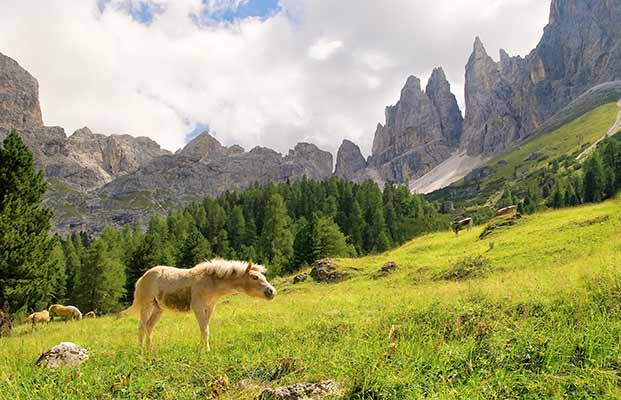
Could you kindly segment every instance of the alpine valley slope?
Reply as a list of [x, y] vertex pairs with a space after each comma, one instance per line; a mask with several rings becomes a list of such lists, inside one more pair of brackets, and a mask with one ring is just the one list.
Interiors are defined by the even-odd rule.
[[[211, 352], [198, 352], [198, 331], [193, 315], [166, 313], [154, 331], [154, 353], [146, 356], [137, 347], [137, 319], [112, 316], [70, 323], [54, 322], [30, 334], [28, 325], [19, 326], [14, 337], [0, 339], [0, 398], [14, 399], [149, 398], [195, 399], [217, 397], [221, 399], [253, 399], [265, 387], [332, 379], [342, 387], [338, 399], [374, 399], [621, 398], [618, 370], [621, 356], [621, 313], [618, 299], [621, 294], [621, 199], [599, 204], [525, 216], [515, 225], [498, 229], [485, 239], [479, 239], [483, 226], [457, 236], [447, 231], [420, 237], [393, 251], [358, 259], [339, 259], [336, 263], [350, 274], [350, 279], [336, 284], [320, 284], [309, 281], [293, 285], [290, 277], [274, 280], [279, 294], [271, 303], [236, 294], [217, 307], [211, 326]], [[78, 369], [49, 370], [33, 365], [40, 352], [62, 341], [72, 341], [89, 349], [89, 359]], [[390, 259], [399, 265], [396, 271], [386, 277], [377, 272]]]

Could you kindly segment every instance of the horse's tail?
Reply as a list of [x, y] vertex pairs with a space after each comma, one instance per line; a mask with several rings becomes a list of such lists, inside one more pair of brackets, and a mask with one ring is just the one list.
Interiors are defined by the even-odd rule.
[[139, 300], [140, 298], [139, 293], [139, 289], [142, 279], [142, 277], [136, 281], [135, 286], [133, 300], [132, 304], [127, 308], [119, 313], [120, 316], [126, 316], [135, 314], [139, 312], [140, 308]]

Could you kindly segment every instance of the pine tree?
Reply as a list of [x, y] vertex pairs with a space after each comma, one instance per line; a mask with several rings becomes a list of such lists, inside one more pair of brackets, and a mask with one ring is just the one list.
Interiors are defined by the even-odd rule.
[[198, 230], [194, 230], [186, 239], [184, 243], [181, 245], [180, 258], [176, 264], [181, 268], [191, 268], [201, 262], [209, 260], [212, 256], [211, 244], [203, 236]]
[[354, 199], [352, 205], [351, 211], [348, 217], [348, 223], [350, 230], [350, 239], [352, 243], [356, 249], [357, 253], [363, 254], [363, 233], [366, 229], [366, 226], [360, 205], [356, 199]]
[[173, 249], [171, 244], [168, 239], [168, 229], [166, 221], [160, 215], [156, 215], [149, 221], [149, 227], [140, 245], [134, 254], [131, 260], [126, 266], [127, 281], [126, 288], [128, 296], [132, 294], [135, 282], [149, 269], [158, 265], [174, 265]]
[[573, 207], [579, 205], [580, 203], [579, 197], [577, 196], [576, 191], [573, 186], [571, 182], [567, 184], [565, 199], [565, 205], [571, 207]]
[[50, 269], [48, 273], [48, 277], [51, 281], [51, 302], [56, 303], [63, 303], [67, 297], [67, 284], [66, 265], [67, 261], [65, 257], [61, 239], [58, 235], [55, 235], [53, 239], [53, 246], [49, 256], [50, 262]]
[[383, 202], [384, 216], [387, 229], [387, 233], [393, 243], [401, 243], [401, 234], [402, 230], [398, 219], [395, 207], [395, 189], [392, 182], [388, 182], [384, 187], [383, 198]]
[[597, 152], [586, 162], [584, 177], [584, 201], [588, 203], [593, 203], [602, 201], [604, 199], [605, 191], [605, 173], [603, 163], [601, 158]]
[[81, 260], [75, 248], [73, 239], [69, 238], [64, 244], [64, 252], [66, 263], [66, 296], [70, 303], [75, 303], [74, 291], [73, 289], [75, 272], [81, 268]]
[[561, 186], [559, 182], [557, 182], [554, 189], [552, 196], [551, 206], [556, 209], [561, 208], [565, 206], [565, 192]]
[[290, 268], [287, 268], [287, 272], [292, 272], [304, 265], [310, 265], [313, 261], [313, 230], [311, 225], [312, 221], [309, 222], [303, 215], [296, 223], [296, 232], [293, 246], [294, 256]]
[[322, 216], [315, 214], [311, 225], [312, 251], [312, 261], [328, 257], [344, 257], [353, 255], [353, 248], [347, 244], [345, 236], [339, 229], [337, 224], [329, 217]]
[[124, 294], [125, 276], [124, 266], [119, 256], [115, 243], [108, 243], [103, 238], [94, 241], [89, 245], [80, 269], [76, 271], [74, 289], [77, 306], [83, 310], [94, 310], [100, 313], [105, 313], [117, 311], [121, 308], [120, 301]]
[[228, 235], [232, 249], [240, 249], [244, 242], [246, 234], [246, 223], [242, 208], [236, 204], [231, 210], [228, 216], [227, 229]]
[[498, 209], [499, 208], [515, 205], [515, 200], [513, 196], [512, 190], [509, 184], [505, 184], [505, 185], [502, 196], [497, 204]]
[[53, 246], [53, 239], [48, 235], [52, 212], [41, 204], [47, 186], [42, 173], [35, 170], [33, 156], [16, 132], [12, 131], [5, 139], [0, 149], [0, 306], [8, 305], [11, 312], [34, 309], [45, 306], [51, 298], [51, 289], [47, 275], [51, 261], [49, 256]]
[[364, 196], [366, 201], [364, 213], [366, 225], [365, 223], [366, 228], [364, 232], [363, 241], [364, 248], [366, 252], [380, 252], [384, 251], [390, 247], [390, 240], [386, 230], [381, 192], [375, 183], [369, 180], [363, 183], [360, 194]]
[[282, 197], [279, 193], [275, 193], [270, 196], [266, 206], [263, 227], [261, 237], [261, 252], [264, 259], [278, 271], [289, 263], [293, 254], [293, 235], [291, 231], [291, 221]]

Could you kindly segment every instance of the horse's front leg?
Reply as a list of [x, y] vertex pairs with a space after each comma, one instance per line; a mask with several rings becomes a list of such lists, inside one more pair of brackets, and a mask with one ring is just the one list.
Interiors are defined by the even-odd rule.
[[201, 345], [206, 348], [207, 351], [210, 351], [209, 338], [210, 334], [209, 327], [209, 322], [214, 309], [213, 305], [209, 304], [201, 303], [193, 306], [193, 310], [197, 319], [199, 325], [201, 340]]

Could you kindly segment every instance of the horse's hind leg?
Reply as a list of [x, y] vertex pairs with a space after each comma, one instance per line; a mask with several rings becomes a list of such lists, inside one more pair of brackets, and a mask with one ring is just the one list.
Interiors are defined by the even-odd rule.
[[152, 312], [146, 324], [146, 343], [147, 349], [151, 349], [152, 337], [152, 332], [156, 324], [160, 318], [163, 312], [162, 308], [155, 304]]
[[152, 311], [154, 306], [152, 302], [147, 303], [142, 305], [140, 311], [139, 334], [139, 346], [142, 347], [144, 342], [145, 335], [147, 331], [147, 323], [151, 316]]

